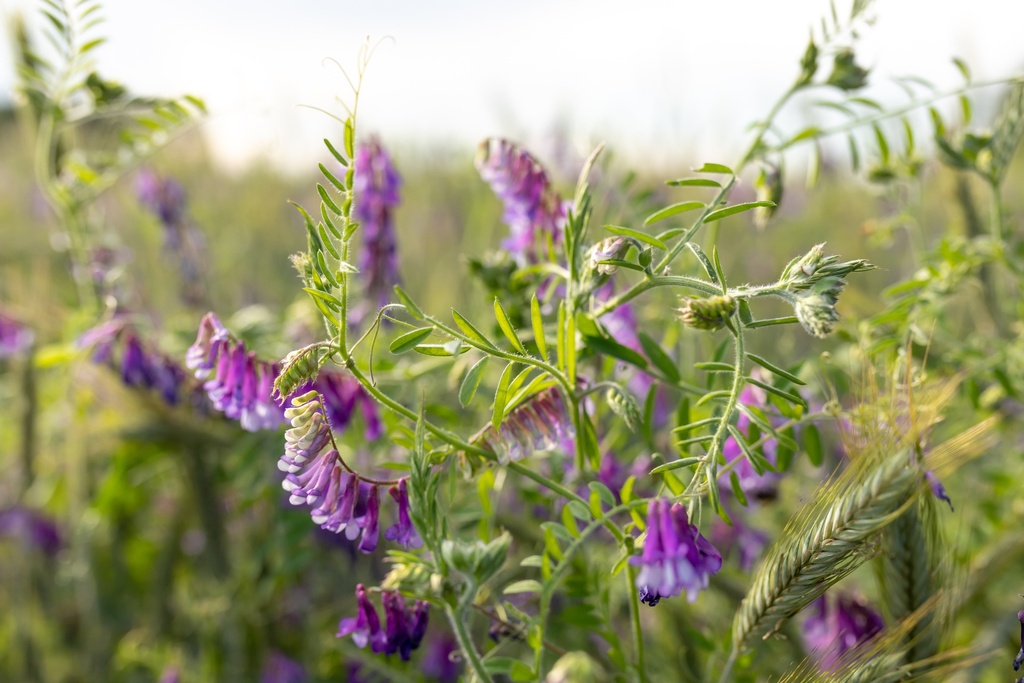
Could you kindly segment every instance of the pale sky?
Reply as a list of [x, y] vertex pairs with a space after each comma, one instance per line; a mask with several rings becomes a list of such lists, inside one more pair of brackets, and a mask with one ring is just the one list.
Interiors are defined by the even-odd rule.
[[[701, 157], [730, 163], [742, 144], [747, 123], [761, 114], [793, 79], [810, 29], [829, 8], [823, 0], [674, 0], [635, 0], [629, 4], [607, 0], [529, 0], [503, 3], [463, 0], [300, 0], [289, 3], [265, 0], [105, 0], [103, 33], [109, 41], [96, 52], [101, 74], [139, 93], [166, 96], [189, 92], [205, 99], [212, 113], [203, 128], [218, 159], [235, 168], [260, 156], [290, 169], [316, 166], [324, 136], [337, 137], [336, 125], [320, 113], [296, 105], [313, 105], [341, 113], [333, 98], [349, 96], [343, 76], [325, 57], [351, 68], [365, 38], [393, 37], [380, 46], [369, 68], [360, 106], [360, 132], [379, 134], [386, 145], [441, 142], [472, 148], [482, 137], [499, 134], [538, 144], [561, 122], [580, 151], [602, 139], [621, 157], [663, 165], [676, 157]], [[1024, 71], [1024, 3], [1019, 0], [878, 0], [873, 11], [879, 21], [865, 32], [858, 62], [877, 67], [876, 82], [893, 75], [921, 75], [941, 86], [954, 86], [960, 78], [949, 59], [957, 55], [969, 61], [977, 79], [1005, 77]], [[0, 38], [0, 94], [7, 99], [14, 80], [7, 35]], [[0, 0], [3, 17], [20, 8], [34, 18], [34, 0]], [[893, 88], [877, 90], [878, 97], [899, 96]], [[842, 14], [849, 0], [836, 0]]]

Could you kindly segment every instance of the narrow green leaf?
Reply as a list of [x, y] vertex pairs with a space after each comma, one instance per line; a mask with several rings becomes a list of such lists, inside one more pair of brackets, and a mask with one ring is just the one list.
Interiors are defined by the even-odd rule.
[[327, 230], [325, 228], [323, 223], [319, 223], [317, 227], [318, 229], [318, 233], [321, 239], [323, 245], [335, 260], [340, 260], [340, 255], [333, 245], [327, 234]]
[[672, 359], [655, 341], [643, 332], [639, 332], [638, 337], [644, 352], [650, 360], [668, 379], [674, 383], [680, 382], [682, 378], [676, 363]]
[[697, 464], [704, 459], [701, 457], [687, 457], [678, 460], [662, 464], [652, 469], [650, 473], [652, 476], [679, 469]]
[[399, 286], [395, 284], [394, 290], [399, 301], [406, 308], [410, 315], [419, 320], [424, 320], [425, 318], [424, 314], [403, 289]]
[[584, 335], [583, 339], [587, 346], [600, 352], [636, 366], [645, 370], [648, 366], [647, 360], [642, 355], [610, 338]]
[[344, 146], [346, 154], [350, 159], [354, 157], [354, 124], [352, 118], [350, 117], [346, 119], [344, 126]]
[[[532, 366], [528, 366], [514, 377], [508, 388], [508, 393], [509, 397], [514, 397], [520, 391], [532, 372], [536, 369]], [[510, 400], [506, 402], [505, 411], [507, 415], [514, 407], [514, 402]]]
[[346, 188], [343, 183], [330, 172], [324, 164], [320, 163], [318, 165], [321, 172], [325, 177], [339, 192], [346, 193]]
[[852, 134], [847, 137], [851, 161], [852, 172], [857, 173], [860, 168], [860, 158], [859, 147], [854, 136]]
[[450, 357], [463, 354], [471, 349], [467, 346], [464, 346], [461, 339], [456, 339], [444, 344], [420, 344], [414, 347], [413, 350], [425, 356], [438, 357]]
[[566, 373], [571, 387], [576, 385], [576, 324], [575, 315], [569, 312], [567, 301], [563, 300], [563, 305], [566, 311], [565, 320], [566, 331], [565, 338]]
[[812, 424], [809, 424], [804, 427], [803, 434], [804, 447], [808, 455], [809, 462], [816, 467], [820, 467], [823, 462], [824, 457], [820, 434], [816, 426]]
[[460, 313], [456, 309], [452, 308], [451, 310], [453, 318], [457, 325], [468, 338], [490, 349], [496, 349], [493, 343], [489, 340], [466, 318]]
[[325, 205], [337, 216], [341, 216], [343, 215], [342, 211], [330, 196], [326, 189], [320, 183], [316, 183], [317, 191]]
[[631, 229], [626, 227], [610, 225], [605, 225], [603, 229], [614, 234], [631, 237], [637, 240], [655, 247], [662, 250], [667, 250], [667, 246], [660, 240], [655, 237], [637, 230]]
[[597, 262], [598, 264], [615, 266], [617, 267], [621, 267], [638, 272], [644, 272], [645, 270], [643, 267], [635, 263], [621, 259], [605, 259]]
[[633, 499], [632, 496], [633, 488], [635, 483], [636, 477], [635, 475], [630, 475], [623, 485], [620, 491], [620, 498], [623, 504], [628, 504]]
[[342, 240], [342, 235], [335, 224], [325, 204], [321, 203], [320, 207], [321, 211], [321, 214], [324, 224], [333, 236], [338, 240]]
[[682, 213], [706, 207], [704, 203], [697, 201], [684, 201], [669, 206], [659, 210], [650, 215], [643, 221], [643, 225], [646, 226]]
[[685, 187], [711, 187], [720, 188], [722, 184], [717, 181], [711, 179], [701, 178], [687, 178], [683, 179], [679, 179], [666, 181], [666, 185], [670, 186]]
[[580, 537], [580, 533], [571, 509], [567, 504], [562, 509], [561, 517], [563, 525], [574, 539], [578, 539]]
[[565, 346], [565, 307], [564, 301], [559, 304], [557, 318], [557, 332], [556, 345], [557, 365], [559, 369], [564, 371], [566, 367]]
[[731, 373], [735, 372], [735, 367], [729, 363], [721, 362], [714, 362], [708, 361], [706, 362], [698, 362], [694, 364], [695, 369], [696, 369], [708, 372], [726, 372]]
[[718, 283], [720, 284], [723, 294], [727, 294], [728, 290], [727, 283], [721, 263], [717, 246], [713, 246], [712, 259], [714, 265]]
[[746, 202], [729, 206], [710, 212], [704, 219], [705, 224], [719, 220], [733, 215], [751, 210], [760, 207], [776, 207], [775, 202], [763, 200]]
[[[541, 593], [543, 589], [541, 582], [531, 579], [517, 581], [510, 584], [503, 589], [503, 594], [509, 595], [513, 594], [532, 593]], [[493, 671], [500, 672], [496, 669], [489, 667]], [[510, 660], [517, 662], [519, 660]]]
[[327, 266], [323, 251], [317, 250], [316, 252], [314, 265], [316, 266], [316, 271], [330, 283], [333, 287], [339, 287], [340, 283], [336, 279], [331, 271]]
[[700, 173], [709, 173], [735, 175], [732, 169], [724, 165], [713, 163], [705, 163], [704, 165], [693, 171]]
[[535, 292], [531, 299], [531, 317], [535, 343], [538, 348], [538, 352], [542, 360], [546, 362], [548, 361], [547, 349], [543, 326], [543, 320], [538, 299]]
[[615, 506], [616, 502], [614, 495], [610, 489], [606, 485], [599, 481], [593, 481], [588, 483], [588, 488], [593, 492], [597, 493], [601, 502], [605, 507], [610, 508]]
[[[340, 328], [341, 324], [340, 323], [328, 307], [325, 301], [317, 296], [313, 296], [313, 301], [323, 316], [336, 328]], [[323, 293], [307, 288], [303, 288], [310, 293], [322, 294]]]
[[389, 348], [392, 353], [399, 354], [410, 350], [430, 336], [433, 331], [433, 327], [421, 327], [401, 335], [392, 341]]
[[698, 260], [711, 281], [716, 284], [720, 283], [713, 264], [708, 256], [698, 244], [691, 242], [687, 242], [686, 245]]
[[508, 393], [514, 362], [510, 362], [505, 367], [499, 380], [495, 395], [492, 419], [492, 425], [495, 430], [499, 429], [504, 415], [505, 405], [508, 398]]
[[748, 444], [745, 436], [734, 425], [730, 424], [726, 426], [730, 434], [754, 469], [757, 474], [762, 475], [768, 469], [773, 469], [767, 461], [753, 449]]
[[879, 125], [875, 124], [873, 127], [874, 132], [879, 149], [880, 159], [883, 165], [888, 165], [890, 155], [888, 142], [884, 133]]
[[963, 59], [956, 57], [952, 61], [962, 76], [965, 82], [969, 84], [971, 82], [972, 78], [971, 72], [968, 65]]
[[349, 166], [349, 162], [347, 158], [333, 146], [329, 139], [325, 138], [322, 140], [332, 155], [342, 166], [347, 167]]
[[500, 303], [499, 299], [495, 296], [494, 303], [494, 313], [500, 328], [508, 340], [516, 350], [524, 355], [528, 355], [526, 350], [515, 331], [508, 317]]
[[754, 378], [748, 377], [746, 381], [767, 391], [785, 400], [790, 403], [801, 406], [804, 408], [808, 407], [806, 402], [803, 398], [796, 394], [787, 392]]
[[749, 329], [755, 329], [761, 327], [765, 327], [778, 325], [798, 323], [798, 319], [794, 316], [788, 316], [786, 317], [756, 320], [746, 324], [745, 326]]
[[777, 366], [760, 356], [750, 353], [746, 353], [747, 357], [752, 361], [766, 370], [795, 384], [800, 385], [806, 385], [806, 383], [795, 375]]
[[303, 288], [303, 290], [316, 298], [328, 303], [331, 305], [340, 309], [342, 308], [342, 302], [332, 295], [326, 292], [311, 288]]
[[733, 493], [737, 501], [744, 507], [748, 507], [748, 502], [744, 491], [743, 490], [737, 473], [734, 470], [730, 472], [730, 482]]

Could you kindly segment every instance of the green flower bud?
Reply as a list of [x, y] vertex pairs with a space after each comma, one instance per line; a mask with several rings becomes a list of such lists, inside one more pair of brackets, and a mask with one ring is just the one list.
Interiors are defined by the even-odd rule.
[[796, 86], [799, 87], [809, 84], [812, 80], [818, 69], [818, 60], [819, 52], [812, 36], [802, 58], [800, 63], [801, 69], [801, 73]]
[[867, 78], [869, 71], [855, 64], [855, 56], [852, 49], [846, 48], [835, 54], [832, 72], [827, 80], [827, 84], [831, 85], [845, 91], [857, 90], [867, 85]]
[[753, 219], [756, 227], [763, 230], [781, 202], [783, 194], [783, 187], [780, 167], [771, 164], [762, 167], [755, 185], [758, 201], [772, 201], [776, 206], [764, 207], [758, 207], [754, 210]]
[[681, 308], [677, 309], [681, 321], [685, 324], [696, 329], [713, 331], [719, 329], [725, 325], [726, 321], [736, 310], [736, 301], [732, 296], [722, 295], [701, 299], [685, 299]]

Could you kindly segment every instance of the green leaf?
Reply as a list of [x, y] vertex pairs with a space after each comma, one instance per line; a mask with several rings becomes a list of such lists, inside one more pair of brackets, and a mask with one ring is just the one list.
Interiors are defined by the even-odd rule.
[[614, 234], [630, 237], [655, 247], [662, 250], [667, 250], [667, 246], [660, 240], [653, 236], [647, 234], [640, 231], [621, 226], [605, 225], [604, 229]]
[[[509, 397], [515, 397], [521, 390], [526, 381], [530, 375], [536, 368], [532, 366], [528, 366], [516, 375], [511, 382], [508, 389], [508, 393]], [[515, 407], [516, 403], [513, 399], [506, 402], [506, 416]], [[542, 375], [539, 379], [543, 379]]]
[[804, 447], [808, 455], [809, 462], [816, 467], [820, 467], [823, 462], [824, 457], [820, 434], [816, 426], [811, 424], [805, 426], [803, 434]]
[[965, 82], [969, 84], [972, 80], [971, 72], [969, 67], [963, 59], [956, 57], [952, 61], [962, 76]]
[[546, 342], [544, 334], [543, 320], [538, 299], [535, 292], [531, 299], [531, 318], [535, 344], [538, 348], [538, 352], [542, 360], [546, 362], [548, 361]]
[[350, 117], [346, 119], [344, 126], [344, 146], [348, 158], [354, 158], [354, 137], [355, 133], [353, 119]]
[[604, 484], [598, 481], [593, 481], [588, 484], [588, 488], [593, 492], [597, 493], [603, 505], [609, 508], [614, 507], [616, 503], [615, 497], [611, 490]]
[[808, 407], [806, 402], [803, 398], [796, 394], [786, 392], [771, 385], [753, 378], [749, 377], [745, 380], [749, 383], [759, 387], [770, 393], [775, 395], [793, 404], [798, 405], [806, 409]]
[[712, 179], [700, 178], [686, 178], [684, 179], [679, 179], [666, 181], [666, 185], [670, 186], [687, 187], [709, 187], [722, 188], [721, 183]]
[[514, 582], [505, 587], [503, 591], [505, 595], [528, 593], [537, 593], [542, 592], [543, 588], [541, 583], [532, 579], [527, 579]]
[[643, 225], [646, 226], [682, 213], [706, 207], [704, 203], [697, 201], [684, 201], [669, 206], [659, 210], [650, 215], [643, 221]]
[[644, 352], [650, 360], [671, 382], [676, 383], [680, 382], [682, 378], [678, 368], [672, 359], [656, 342], [643, 332], [639, 332], [638, 337]]
[[395, 284], [394, 290], [400, 302], [415, 319], [424, 320], [425, 318], [424, 314], [403, 289], [399, 286]]
[[755, 363], [771, 373], [783, 378], [792, 383], [799, 385], [806, 385], [806, 383], [795, 375], [773, 364], [767, 360], [757, 355], [750, 353], [746, 353], [747, 357]]
[[584, 342], [591, 348], [605, 354], [644, 369], [648, 367], [647, 361], [643, 356], [632, 349], [622, 345], [608, 337], [589, 336], [583, 335]]
[[342, 211], [330, 196], [326, 189], [320, 183], [316, 183], [317, 191], [325, 205], [337, 216], [341, 216], [343, 215]]
[[735, 175], [732, 169], [724, 165], [713, 163], [705, 163], [704, 165], [693, 171], [700, 173], [709, 173]]
[[489, 340], [466, 318], [460, 313], [456, 309], [452, 308], [451, 310], [453, 318], [457, 325], [468, 338], [490, 349], [496, 349], [493, 343]]
[[576, 381], [576, 362], [577, 358], [576, 339], [576, 316], [569, 311], [569, 304], [567, 300], [563, 300], [562, 303], [565, 313], [565, 350], [566, 372], [570, 385], [575, 387]]
[[323, 223], [319, 223], [317, 227], [323, 245], [337, 261], [341, 259], [340, 255], [333, 245], [327, 234], [327, 230], [325, 228]]
[[461, 405], [465, 407], [471, 402], [480, 384], [488, 359], [488, 357], [484, 357], [475, 363], [467, 372], [459, 390], [459, 400]]
[[716, 284], [720, 283], [712, 261], [698, 244], [691, 242], [686, 242], [687, 246], [690, 250], [697, 258], [711, 281]]
[[734, 470], [730, 472], [730, 482], [733, 493], [738, 502], [744, 507], [748, 507], [748, 502], [745, 493], [741, 487], [739, 478], [736, 472]]
[[349, 166], [349, 163], [345, 156], [340, 153], [327, 138], [324, 138], [323, 141], [326, 146], [333, 156], [341, 165], [345, 167]]
[[425, 356], [438, 357], [450, 357], [460, 355], [469, 351], [469, 347], [463, 345], [462, 340], [456, 339], [447, 343], [441, 344], [420, 344], [414, 347], [413, 350]]
[[702, 461], [704, 457], [686, 457], [675, 461], [664, 463], [652, 469], [650, 473], [652, 476], [689, 466], [694, 465]]
[[505, 367], [499, 380], [495, 395], [492, 419], [492, 425], [496, 431], [499, 429], [504, 415], [505, 406], [508, 398], [508, 393], [514, 362], [510, 362]]
[[320, 163], [318, 165], [321, 172], [330, 183], [340, 192], [344, 193], [346, 192], [346, 188], [343, 183], [330, 172], [324, 164]]
[[311, 288], [303, 288], [303, 290], [316, 298], [328, 303], [333, 306], [339, 309], [343, 307], [341, 301], [329, 293], [319, 290]]
[[777, 203], [770, 201], [760, 200], [758, 201], [746, 202], [729, 206], [710, 212], [704, 219], [705, 224], [760, 207], [775, 207]]
[[635, 263], [621, 259], [605, 259], [597, 262], [598, 264], [615, 266], [617, 267], [621, 267], [638, 272], [645, 272], [645, 269], [641, 266]]
[[495, 296], [494, 303], [494, 313], [500, 328], [508, 340], [516, 350], [524, 355], [528, 355], [524, 346], [518, 337], [508, 317], [500, 303], [499, 299]]
[[401, 335], [392, 341], [389, 348], [392, 353], [397, 354], [403, 353], [412, 349], [432, 334], [434, 328], [429, 326], [415, 329], [411, 331]]

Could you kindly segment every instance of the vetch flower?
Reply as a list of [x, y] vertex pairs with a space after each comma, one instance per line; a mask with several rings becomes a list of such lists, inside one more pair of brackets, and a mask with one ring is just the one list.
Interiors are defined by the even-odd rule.
[[834, 668], [846, 652], [874, 636], [884, 628], [884, 623], [880, 615], [864, 599], [841, 593], [826, 593], [812, 603], [814, 614], [805, 621], [802, 627], [802, 634], [805, 647], [817, 661], [821, 670], [828, 671]]
[[625, 238], [616, 236], [604, 239], [594, 244], [589, 253], [588, 260], [588, 267], [599, 275], [610, 275], [617, 271], [618, 266], [600, 262], [605, 260], [621, 259], [631, 245]]
[[417, 601], [412, 609], [408, 608], [402, 595], [396, 591], [383, 591], [381, 597], [387, 620], [385, 654], [399, 653], [402, 660], [409, 661], [412, 651], [418, 648], [426, 632], [429, 604], [424, 601]]
[[929, 470], [925, 472], [926, 480], [933, 494], [936, 498], [945, 502], [949, 505], [951, 511], [955, 510], [954, 509], [952, 502], [943, 484], [936, 474], [933, 471]]
[[679, 503], [673, 504], [668, 499], [660, 498], [650, 501], [647, 522], [647, 534], [641, 557], [630, 557], [630, 563], [641, 568], [635, 581], [643, 602], [653, 606], [663, 598], [679, 595], [685, 590], [689, 602], [695, 602], [700, 591], [707, 588], [710, 576], [718, 572], [722, 564], [721, 554], [688, 520], [685, 507]]
[[356, 590], [358, 609], [358, 616], [342, 619], [339, 623], [339, 629], [335, 637], [352, 636], [353, 641], [358, 647], [363, 648], [369, 643], [373, 653], [383, 653], [387, 646], [387, 637], [381, 627], [377, 613], [363, 585], [358, 583]]
[[562, 241], [568, 209], [571, 204], [562, 200], [554, 190], [544, 169], [529, 153], [509, 141], [498, 138], [489, 138], [480, 143], [475, 165], [481, 176], [505, 204], [503, 219], [510, 229], [511, 235], [502, 245], [522, 263], [539, 261], [546, 252], [548, 240], [555, 246]]
[[360, 277], [364, 280], [366, 299], [375, 303], [379, 307], [386, 305], [394, 286], [400, 283], [396, 237], [392, 214], [400, 199], [398, 190], [401, 180], [392, 163], [389, 155], [375, 139], [359, 146], [355, 153], [353, 186], [355, 198], [353, 209], [362, 229], [358, 262]]
[[566, 441], [576, 438], [571, 417], [557, 388], [549, 388], [528, 399], [505, 417], [498, 432], [491, 426], [486, 427], [481, 436], [483, 446], [494, 452], [502, 464], [523, 459], [537, 452], [544, 452], [563, 447]]
[[55, 522], [48, 517], [32, 509], [22, 506], [14, 506], [0, 511], [0, 537], [7, 537], [18, 540], [25, 548], [35, 548], [50, 556], [55, 555], [60, 549], [62, 545], [61, 535]]
[[[731, 434], [722, 445], [722, 453], [727, 463], [739, 460], [730, 470], [737, 474], [740, 485], [745, 495], [759, 499], [768, 500], [775, 498], [781, 476], [778, 472], [766, 470], [759, 474]], [[740, 395], [739, 400], [744, 405], [763, 410], [767, 407], [767, 395], [761, 388], [747, 384]], [[770, 465], [774, 465], [776, 461], [777, 443], [774, 438], [768, 438], [763, 444], [762, 448], [765, 458]], [[751, 421], [747, 414], [740, 410], [736, 426], [739, 432], [748, 438], [751, 431]], [[728, 473], [723, 472], [723, 481], [728, 485]]]
[[735, 551], [737, 565], [745, 572], [750, 571], [769, 541], [768, 535], [750, 526], [738, 515], [732, 515], [732, 526], [717, 518], [713, 523], [711, 535], [714, 541], [715, 546], [721, 549], [723, 556]]
[[356, 521], [362, 530], [362, 535], [358, 549], [365, 554], [370, 554], [376, 549], [379, 539], [379, 511], [380, 501], [379, 488], [371, 485], [365, 499], [365, 513], [356, 517]]
[[427, 679], [439, 683], [457, 683], [462, 668], [459, 660], [453, 660], [452, 655], [458, 651], [457, 642], [449, 635], [435, 637], [429, 642], [424, 655], [420, 661], [420, 668]]
[[397, 505], [397, 513], [398, 521], [385, 531], [385, 538], [407, 548], [418, 548], [422, 546], [423, 542], [413, 525], [410, 518], [408, 489], [407, 488], [407, 479], [401, 479], [397, 485], [389, 487], [389, 494], [395, 501]]
[[700, 299], [686, 299], [682, 301], [683, 306], [677, 310], [681, 321], [688, 326], [705, 331], [714, 331], [724, 327], [728, 318], [736, 311], [736, 302], [734, 298], [728, 295], [721, 295]]
[[31, 347], [34, 340], [33, 330], [0, 311], [0, 359], [16, 355]]
[[92, 348], [91, 359], [94, 363], [105, 365], [118, 371], [122, 382], [125, 386], [156, 391], [166, 403], [173, 405], [177, 403], [185, 385], [186, 373], [173, 359], [151, 348], [142, 341], [134, 329], [122, 318], [114, 318], [85, 332], [77, 342], [79, 347]]

